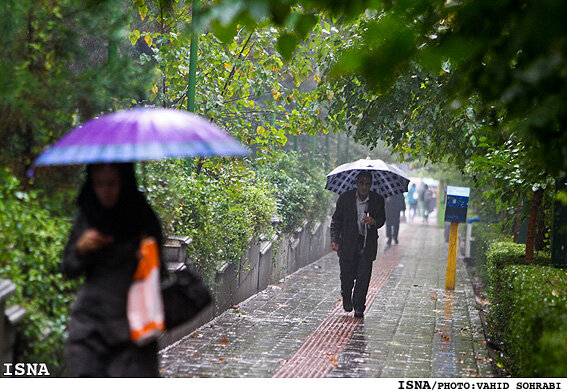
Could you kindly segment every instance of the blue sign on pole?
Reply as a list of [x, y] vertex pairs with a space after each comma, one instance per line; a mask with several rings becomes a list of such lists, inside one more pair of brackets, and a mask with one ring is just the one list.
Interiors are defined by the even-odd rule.
[[470, 194], [470, 188], [451, 186], [447, 186], [447, 194], [445, 208], [445, 216], [444, 220], [452, 222], [466, 222], [467, 211], [468, 205], [468, 201]]

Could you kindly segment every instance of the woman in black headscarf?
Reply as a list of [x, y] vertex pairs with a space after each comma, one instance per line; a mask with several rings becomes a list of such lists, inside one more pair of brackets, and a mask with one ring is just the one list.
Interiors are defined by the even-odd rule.
[[137, 188], [133, 164], [129, 163], [91, 165], [87, 166], [87, 179], [78, 198], [79, 209], [64, 253], [63, 270], [68, 277], [75, 278], [84, 275], [85, 281], [72, 308], [67, 341], [65, 349], [66, 373], [70, 376], [111, 377], [159, 377], [157, 343], [153, 341], [140, 347], [130, 341], [130, 331], [126, 312], [127, 296], [138, 262], [137, 253], [142, 237], [153, 236], [161, 249], [162, 233], [159, 221], [141, 192]]

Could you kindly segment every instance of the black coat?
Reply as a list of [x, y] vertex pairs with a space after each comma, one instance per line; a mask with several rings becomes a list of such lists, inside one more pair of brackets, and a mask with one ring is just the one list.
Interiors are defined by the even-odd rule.
[[[162, 240], [161, 226], [157, 217], [141, 196], [131, 197], [126, 205], [121, 205], [121, 212], [116, 212], [117, 222], [107, 216], [105, 220], [112, 225], [106, 227], [93, 217], [89, 218], [85, 211], [91, 212], [95, 206], [80, 208], [73, 225], [64, 253], [62, 266], [64, 274], [70, 278], [85, 277], [84, 284], [80, 290], [71, 311], [71, 318], [69, 326], [69, 341], [77, 341], [87, 338], [93, 334], [98, 334], [110, 345], [128, 342], [131, 337], [126, 312], [127, 297], [139, 260], [137, 254], [142, 236], [153, 236], [161, 248]], [[114, 237], [114, 242], [98, 251], [79, 257], [76, 251], [77, 241], [88, 228], [94, 228], [106, 231]], [[160, 263], [162, 277], [168, 273], [165, 265]], [[90, 223], [91, 219], [95, 224]]]
[[[130, 329], [127, 317], [127, 302], [128, 294], [138, 262], [138, 251], [141, 239], [148, 236], [155, 238], [160, 249], [163, 241], [160, 222], [142, 193], [137, 188], [133, 163], [114, 163], [114, 167], [118, 169], [121, 179], [120, 196], [113, 207], [105, 208], [99, 201], [93, 186], [93, 165], [87, 166], [87, 178], [78, 198], [79, 209], [65, 249], [62, 265], [64, 274], [70, 278], [84, 277], [84, 282], [72, 307], [65, 352], [66, 370], [68, 376], [115, 376], [136, 377], [158, 376], [157, 342], [153, 341], [140, 347], [130, 341]], [[92, 228], [113, 237], [113, 242], [83, 256], [77, 255], [77, 242], [86, 230]], [[160, 263], [162, 277], [167, 273], [166, 266]]]
[[[332, 217], [331, 226], [331, 242], [339, 244], [338, 254], [341, 259], [350, 260], [355, 258], [357, 250], [359, 233], [358, 232], [358, 216], [356, 203], [357, 189], [343, 193], [339, 197], [336, 204], [336, 209]], [[384, 198], [380, 195], [371, 191], [369, 194], [369, 203], [368, 208], [369, 216], [376, 220], [376, 226], [368, 226], [366, 244], [364, 255], [367, 259], [372, 260], [376, 259], [378, 234], [377, 230], [384, 225], [385, 219]]]
[[[64, 274], [71, 278], [85, 276], [84, 286], [80, 289], [71, 311], [71, 318], [69, 326], [69, 341], [75, 341], [85, 339], [94, 333], [103, 337], [109, 345], [119, 344], [130, 340], [130, 332], [126, 312], [127, 295], [138, 261], [136, 253], [139, 247], [141, 236], [135, 236], [123, 237], [99, 251], [87, 255], [81, 258], [77, 256], [76, 249], [77, 240], [89, 226], [83, 213], [79, 212], [76, 218], [67, 244], [64, 251], [63, 266]], [[156, 217], [150, 215], [140, 221], [140, 225], [151, 225], [143, 231], [151, 232], [159, 229], [159, 223]]]

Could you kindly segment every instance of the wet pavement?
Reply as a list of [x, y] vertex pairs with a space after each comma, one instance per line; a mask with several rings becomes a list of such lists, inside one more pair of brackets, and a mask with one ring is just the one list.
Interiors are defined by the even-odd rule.
[[493, 377], [472, 287], [463, 262], [458, 260], [455, 291], [444, 291], [447, 249], [442, 228], [416, 223], [401, 225], [400, 244], [386, 249], [381, 237], [378, 258], [375, 262], [364, 320], [360, 320], [343, 311], [340, 298], [338, 258], [334, 252], [305, 267], [227, 311], [189, 335], [160, 352], [162, 377], [220, 377], [224, 378], [247, 377], [261, 378], [280, 377], [377, 377], [381, 378], [432, 377], [438, 378]]

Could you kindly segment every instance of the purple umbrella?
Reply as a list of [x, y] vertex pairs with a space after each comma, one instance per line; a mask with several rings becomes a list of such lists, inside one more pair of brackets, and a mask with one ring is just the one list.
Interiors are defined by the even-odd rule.
[[52, 146], [47, 148], [34, 162], [34, 166], [49, 165], [66, 165], [88, 163], [127, 162], [171, 158], [248, 155], [248, 151], [237, 141], [224, 131], [212, 123], [192, 113], [180, 110], [157, 108], [137, 108], [109, 114], [93, 119], [74, 129]]

